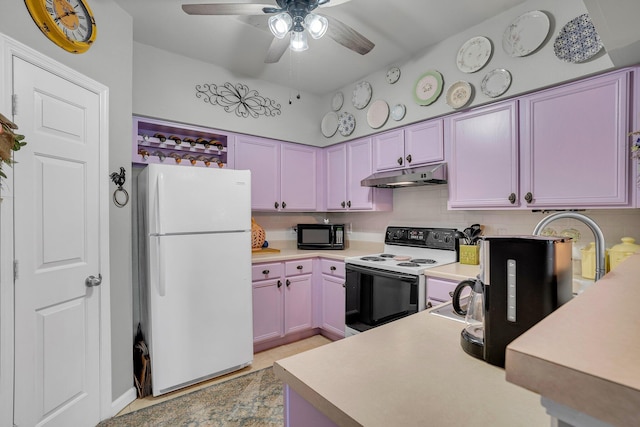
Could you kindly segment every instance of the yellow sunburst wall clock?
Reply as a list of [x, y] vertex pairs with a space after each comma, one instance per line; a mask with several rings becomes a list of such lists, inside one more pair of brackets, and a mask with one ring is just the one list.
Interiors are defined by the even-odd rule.
[[72, 53], [84, 53], [90, 48], [96, 37], [97, 31], [94, 16], [85, 0], [25, 0], [26, 7], [39, 28], [50, 40], [63, 49]]

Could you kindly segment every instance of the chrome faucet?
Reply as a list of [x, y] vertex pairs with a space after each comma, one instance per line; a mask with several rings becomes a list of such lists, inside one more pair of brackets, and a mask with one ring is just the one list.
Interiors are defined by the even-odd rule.
[[597, 224], [590, 218], [582, 214], [574, 212], [560, 212], [551, 215], [541, 220], [535, 227], [533, 233], [535, 235], [540, 235], [541, 232], [548, 224], [557, 219], [568, 218], [577, 220], [582, 222], [590, 228], [594, 235], [595, 239], [595, 256], [596, 260], [595, 273], [595, 281], [598, 281], [605, 273], [605, 243], [603, 233]]

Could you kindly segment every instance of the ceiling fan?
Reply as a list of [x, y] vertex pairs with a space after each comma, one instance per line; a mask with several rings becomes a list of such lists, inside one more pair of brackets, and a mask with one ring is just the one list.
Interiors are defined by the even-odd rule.
[[307, 50], [308, 46], [305, 30], [314, 38], [319, 38], [326, 34], [340, 44], [362, 55], [367, 54], [375, 45], [368, 39], [349, 26], [334, 18], [312, 12], [317, 8], [321, 8], [340, 5], [351, 0], [276, 0], [278, 7], [268, 4], [246, 3], [187, 4], [182, 5], [183, 11], [191, 15], [271, 15], [269, 19], [269, 28], [274, 36], [265, 60], [266, 63], [274, 63], [278, 62], [288, 47], [295, 51]]

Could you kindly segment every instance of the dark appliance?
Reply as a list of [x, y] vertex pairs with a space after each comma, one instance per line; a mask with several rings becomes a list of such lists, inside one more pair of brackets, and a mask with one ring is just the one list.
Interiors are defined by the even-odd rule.
[[383, 252], [365, 256], [350, 257], [345, 260], [346, 280], [346, 325], [345, 332], [347, 336], [353, 335], [420, 311], [426, 308], [426, 289], [424, 271], [433, 267], [456, 262], [458, 258], [458, 241], [455, 237], [456, 229], [405, 227], [389, 226], [386, 231]]
[[572, 298], [572, 239], [537, 236], [497, 236], [495, 237], [483, 237], [481, 243], [481, 269], [479, 278], [483, 284], [485, 309], [484, 324], [484, 360], [493, 365], [504, 367], [506, 346], [545, 317]]
[[344, 224], [297, 224], [297, 245], [298, 249], [310, 249], [314, 250], [319, 249], [336, 250], [340, 250], [344, 249]]

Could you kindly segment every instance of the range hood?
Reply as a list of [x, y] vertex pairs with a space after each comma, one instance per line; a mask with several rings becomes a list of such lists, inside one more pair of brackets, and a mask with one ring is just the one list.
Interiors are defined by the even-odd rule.
[[429, 185], [446, 184], [446, 163], [436, 164], [406, 169], [378, 172], [373, 174], [361, 181], [361, 186], [384, 188], [396, 188]]

